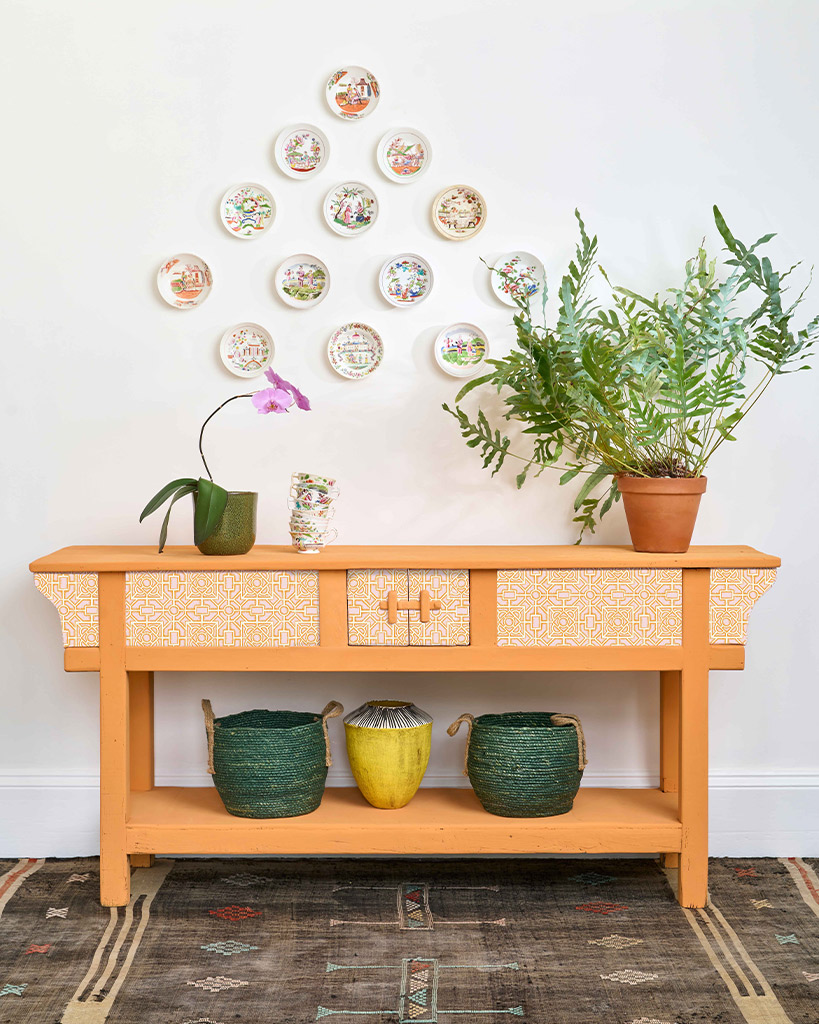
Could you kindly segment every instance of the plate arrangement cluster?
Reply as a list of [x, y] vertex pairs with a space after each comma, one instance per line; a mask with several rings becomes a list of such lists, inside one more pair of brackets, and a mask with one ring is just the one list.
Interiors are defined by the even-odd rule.
[[[249, 180], [229, 187], [219, 202], [219, 218], [229, 236], [244, 241], [271, 233], [277, 218], [276, 200], [269, 187]], [[365, 181], [350, 179], [337, 182], [326, 193], [320, 208], [327, 228], [342, 238], [364, 236], [377, 222], [382, 208], [376, 191]], [[331, 147], [327, 133], [318, 126], [306, 122], [287, 125], [278, 134], [273, 145], [273, 160], [283, 175], [295, 181], [307, 181], [321, 173], [330, 161]], [[430, 169], [433, 153], [428, 137], [416, 128], [407, 125], [389, 128], [379, 139], [374, 158], [386, 181], [404, 186], [421, 179]], [[322, 259], [309, 253], [295, 253], [281, 260], [273, 276], [273, 289], [280, 302], [293, 309], [308, 310], [325, 301], [331, 286], [330, 268]], [[471, 184], [455, 184], [439, 190], [430, 208], [431, 222], [439, 236], [449, 241], [469, 241], [485, 228], [488, 202]], [[432, 264], [426, 256], [402, 251], [383, 262], [376, 281], [384, 302], [395, 309], [407, 309], [427, 301], [436, 282]], [[359, 380], [372, 374], [382, 362], [385, 347], [381, 336], [373, 326], [353, 321], [336, 328], [328, 341], [327, 354], [332, 369], [349, 380]], [[362, 65], [348, 65], [337, 69], [327, 78], [323, 92], [330, 112], [341, 120], [355, 122], [370, 116], [379, 106], [382, 88], [374, 74]], [[156, 276], [160, 297], [175, 309], [189, 310], [200, 306], [211, 293], [214, 275], [205, 260], [192, 253], [179, 253], [165, 260]], [[276, 349], [272, 334], [264, 325], [247, 320], [227, 328], [220, 339], [219, 353], [226, 370], [242, 378], [251, 378], [262, 374], [272, 360]], [[487, 334], [475, 324], [458, 321], [442, 329], [434, 341], [433, 356], [443, 372], [463, 379], [479, 373], [490, 351]], [[513, 307], [539, 293], [546, 283], [543, 265], [537, 257], [521, 250], [503, 254], [490, 269], [492, 294], [503, 303]]]

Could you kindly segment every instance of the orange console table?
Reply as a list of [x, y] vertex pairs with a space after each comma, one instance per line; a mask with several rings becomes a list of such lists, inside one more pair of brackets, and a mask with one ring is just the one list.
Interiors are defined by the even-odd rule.
[[[679, 901], [686, 907], [704, 907], [707, 898], [708, 670], [743, 668], [747, 617], [755, 601], [773, 582], [779, 560], [748, 547], [693, 547], [685, 554], [641, 554], [624, 547], [334, 547], [310, 558], [286, 548], [260, 546], [242, 557], [203, 557], [194, 548], [168, 548], [162, 556], [145, 547], [68, 547], [31, 564], [37, 586], [61, 613], [66, 671], [100, 671], [101, 903], [112, 907], [129, 902], [129, 866], [145, 866], [154, 854], [447, 854], [658, 852], [679, 870]], [[657, 789], [581, 789], [571, 813], [547, 819], [509, 819], [486, 814], [470, 790], [425, 789], [402, 811], [376, 811], [351, 789], [328, 789], [320, 809], [303, 817], [267, 820], [232, 818], [223, 808], [214, 789], [155, 788], [153, 774], [153, 671], [410, 671], [657, 670], [661, 676], [661, 786]]]

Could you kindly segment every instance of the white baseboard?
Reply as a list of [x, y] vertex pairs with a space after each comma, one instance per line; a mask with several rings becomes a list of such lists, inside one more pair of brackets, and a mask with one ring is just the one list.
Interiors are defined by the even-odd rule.
[[[710, 830], [709, 849], [712, 856], [819, 856], [819, 772], [773, 770], [751, 773], [715, 771], [710, 774]], [[0, 773], [0, 858], [89, 856], [98, 854], [98, 777], [94, 775], [34, 775], [21, 770]], [[636, 772], [585, 773], [584, 786], [635, 788], [657, 786], [657, 775]], [[204, 773], [157, 776], [157, 785], [186, 786], [210, 785], [210, 777]], [[426, 775], [424, 786], [460, 788], [470, 785], [461, 774]], [[354, 785], [351, 774], [340, 770], [331, 770], [327, 785]]]

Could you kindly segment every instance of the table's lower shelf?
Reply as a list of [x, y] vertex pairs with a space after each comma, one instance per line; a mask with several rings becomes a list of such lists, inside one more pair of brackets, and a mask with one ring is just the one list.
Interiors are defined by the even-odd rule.
[[369, 805], [355, 788], [327, 788], [320, 808], [309, 815], [282, 819], [245, 819], [227, 814], [215, 789], [170, 787], [132, 793], [126, 840], [128, 853], [197, 854], [318, 854], [322, 855], [381, 854], [403, 855], [433, 854], [622, 853], [679, 852], [682, 832], [677, 809], [677, 795], [654, 789], [581, 789], [569, 814], [549, 818], [503, 818], [485, 812], [470, 789], [422, 789], [405, 809], [380, 811]]

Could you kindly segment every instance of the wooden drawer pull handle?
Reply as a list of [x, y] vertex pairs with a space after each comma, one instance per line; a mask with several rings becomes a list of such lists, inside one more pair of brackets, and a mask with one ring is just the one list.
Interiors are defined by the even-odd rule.
[[399, 599], [395, 590], [388, 590], [386, 600], [379, 601], [379, 609], [388, 611], [388, 624], [395, 624], [397, 620], [397, 610], [419, 610], [419, 617], [421, 622], [430, 622], [430, 612], [440, 610], [442, 606], [440, 600], [432, 599], [428, 591], [424, 589], [420, 591], [418, 600]]

